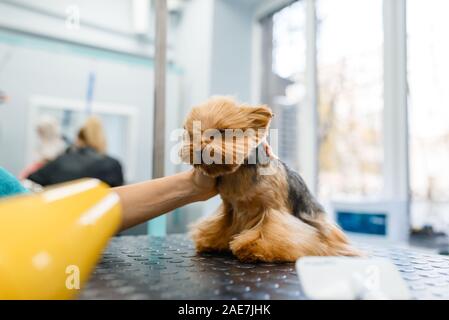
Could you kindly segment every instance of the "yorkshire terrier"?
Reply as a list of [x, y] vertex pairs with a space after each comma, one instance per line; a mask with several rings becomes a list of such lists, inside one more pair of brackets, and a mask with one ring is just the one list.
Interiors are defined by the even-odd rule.
[[240, 261], [292, 262], [303, 256], [355, 256], [359, 253], [350, 246], [346, 237], [340, 228], [327, 218], [323, 208], [312, 195], [301, 176], [277, 158], [267, 154], [262, 143], [265, 141], [273, 114], [267, 106], [251, 106], [237, 103], [233, 99], [225, 97], [215, 97], [201, 105], [194, 107], [186, 118], [184, 128], [186, 132], [181, 154], [182, 159], [189, 163], [206, 175], [217, 178], [217, 186], [222, 202], [215, 214], [205, 217], [193, 225], [190, 233], [194, 241], [198, 252], [215, 251], [231, 251]]

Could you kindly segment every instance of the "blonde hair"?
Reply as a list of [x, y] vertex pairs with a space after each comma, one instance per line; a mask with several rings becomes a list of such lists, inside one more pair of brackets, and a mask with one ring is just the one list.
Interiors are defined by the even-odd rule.
[[101, 121], [96, 117], [92, 116], [87, 119], [85, 123], [78, 133], [78, 138], [88, 146], [92, 148], [98, 152], [104, 154], [106, 151], [106, 140], [103, 128]]

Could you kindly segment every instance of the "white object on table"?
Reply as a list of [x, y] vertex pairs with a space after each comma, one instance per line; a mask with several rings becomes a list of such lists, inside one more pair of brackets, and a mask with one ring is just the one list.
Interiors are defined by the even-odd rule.
[[339, 299], [343, 300], [364, 299], [388, 299], [401, 300], [410, 299], [410, 294], [406, 284], [397, 269], [388, 259], [378, 258], [338, 257], [304, 257], [297, 260], [296, 267], [300, 282], [307, 297], [314, 299]]

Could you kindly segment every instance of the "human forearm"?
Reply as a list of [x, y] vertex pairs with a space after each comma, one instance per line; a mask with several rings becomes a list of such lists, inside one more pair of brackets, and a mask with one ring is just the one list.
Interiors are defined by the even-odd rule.
[[205, 200], [216, 194], [215, 189], [213, 185], [204, 185], [204, 181], [198, 183], [199, 178], [201, 180], [194, 171], [188, 171], [175, 175], [135, 184], [112, 189], [120, 196], [123, 214], [121, 230], [123, 230], [151, 219], [177, 208], [193, 202]]

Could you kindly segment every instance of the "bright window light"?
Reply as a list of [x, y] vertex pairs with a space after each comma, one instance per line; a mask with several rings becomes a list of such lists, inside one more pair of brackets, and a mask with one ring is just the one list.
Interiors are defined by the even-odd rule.
[[449, 207], [449, 90], [447, 77], [449, 73], [449, 39], [448, 35], [449, 23], [447, 16], [449, 9], [449, 0], [408, 0], [407, 5], [409, 107], [410, 178], [412, 195], [412, 227], [419, 228], [428, 225], [439, 231], [447, 230], [449, 226], [449, 218], [447, 214]]
[[317, 50], [319, 103], [318, 107], [319, 115], [319, 196], [326, 199], [372, 197], [380, 196], [383, 186], [383, 146], [382, 141], [383, 97], [383, 25], [382, 0], [361, 1], [357, 0], [318, 0], [317, 5], [318, 28], [317, 41]]

